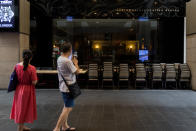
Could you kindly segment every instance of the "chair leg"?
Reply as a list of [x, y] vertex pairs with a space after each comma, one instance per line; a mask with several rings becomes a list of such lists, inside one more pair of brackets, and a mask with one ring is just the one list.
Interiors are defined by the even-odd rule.
[[114, 88], [114, 81], [112, 80], [113, 90]]
[[176, 90], [177, 88], [177, 81], [175, 82], [176, 84]]
[[99, 88], [99, 80], [97, 80], [98, 85], [97, 86], [98, 90]]
[[87, 85], [87, 89], [89, 89], [89, 81], [88, 79]]
[[165, 81], [165, 90], [167, 87], [167, 81]]
[[191, 89], [191, 86], [189, 81], [188, 84], [188, 89]]
[[146, 89], [148, 87], [148, 83], [146, 79], [145, 84], [146, 88], [145, 86]]
[[104, 81], [102, 79], [102, 90], [103, 88], [103, 83]]

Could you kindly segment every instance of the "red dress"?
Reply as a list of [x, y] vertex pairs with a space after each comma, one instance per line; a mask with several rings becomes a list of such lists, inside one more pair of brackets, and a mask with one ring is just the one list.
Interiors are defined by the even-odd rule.
[[33, 81], [37, 80], [37, 76], [35, 67], [31, 65], [28, 66], [26, 71], [23, 71], [23, 65], [19, 65], [18, 63], [16, 70], [17, 75], [19, 83], [15, 91], [12, 108], [10, 116], [10, 119], [14, 119], [15, 121], [15, 123], [33, 123], [33, 121], [37, 119], [36, 100], [35, 91], [35, 87], [36, 86], [32, 85], [32, 81]]

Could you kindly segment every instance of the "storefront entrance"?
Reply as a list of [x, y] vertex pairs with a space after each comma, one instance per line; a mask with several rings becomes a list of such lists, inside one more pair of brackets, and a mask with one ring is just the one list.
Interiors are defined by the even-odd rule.
[[[106, 67], [111, 69], [108, 77], [112, 80], [107, 80], [110, 86], [115, 87], [119, 87], [120, 75], [122, 64], [125, 64], [127, 74], [123, 74], [127, 81], [131, 83], [134, 88], [136, 74], [136, 67], [137, 63], [143, 64], [145, 69], [145, 80], [150, 79], [152, 75], [152, 66], [155, 62], [160, 65], [160, 63], [183, 63], [184, 53], [184, 28], [185, 6], [186, 2], [179, 0], [168, 2], [149, 0], [151, 1], [123, 1], [119, 0], [114, 2], [110, 1], [104, 1], [94, 0], [82, 3], [82, 0], [81, 1], [57, 2], [51, 3], [51, 11], [43, 13], [37, 13], [40, 11], [36, 5], [41, 5], [42, 3], [32, 3], [32, 7], [36, 11], [31, 13], [31, 48], [34, 53], [34, 58], [31, 62], [40, 70], [56, 70], [56, 63], [57, 59], [61, 53], [59, 49], [61, 45], [64, 41], [70, 41], [73, 46], [73, 53], [77, 53], [79, 64], [82, 69], [87, 70], [86, 73], [79, 77], [87, 88], [89, 84], [91, 65], [96, 71], [96, 79], [98, 87], [104, 88], [104, 71]], [[150, 83], [146, 82], [146, 87], [149, 87]]]

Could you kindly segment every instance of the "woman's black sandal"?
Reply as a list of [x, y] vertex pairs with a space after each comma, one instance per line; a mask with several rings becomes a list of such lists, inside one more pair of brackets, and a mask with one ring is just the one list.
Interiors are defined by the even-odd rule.
[[76, 131], [76, 128], [72, 127], [68, 128], [64, 131]]

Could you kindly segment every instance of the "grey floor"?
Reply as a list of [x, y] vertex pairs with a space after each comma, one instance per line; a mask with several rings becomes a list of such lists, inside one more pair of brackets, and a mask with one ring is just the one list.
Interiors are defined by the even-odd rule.
[[[69, 123], [73, 126], [77, 127], [78, 131], [196, 131], [196, 92], [185, 90], [128, 90], [114, 91], [110, 90], [102, 91], [94, 90], [96, 91], [87, 90], [83, 90], [83, 94], [76, 101], [76, 105], [73, 111], [70, 116]], [[35, 124], [28, 124], [32, 129], [32, 131], [52, 131], [63, 106], [61, 96], [58, 90], [37, 90], [37, 100], [38, 120], [33, 123]], [[0, 131], [16, 131], [16, 126], [13, 121], [9, 120], [9, 115], [11, 108], [13, 93], [8, 94], [4, 91], [0, 91]]]

